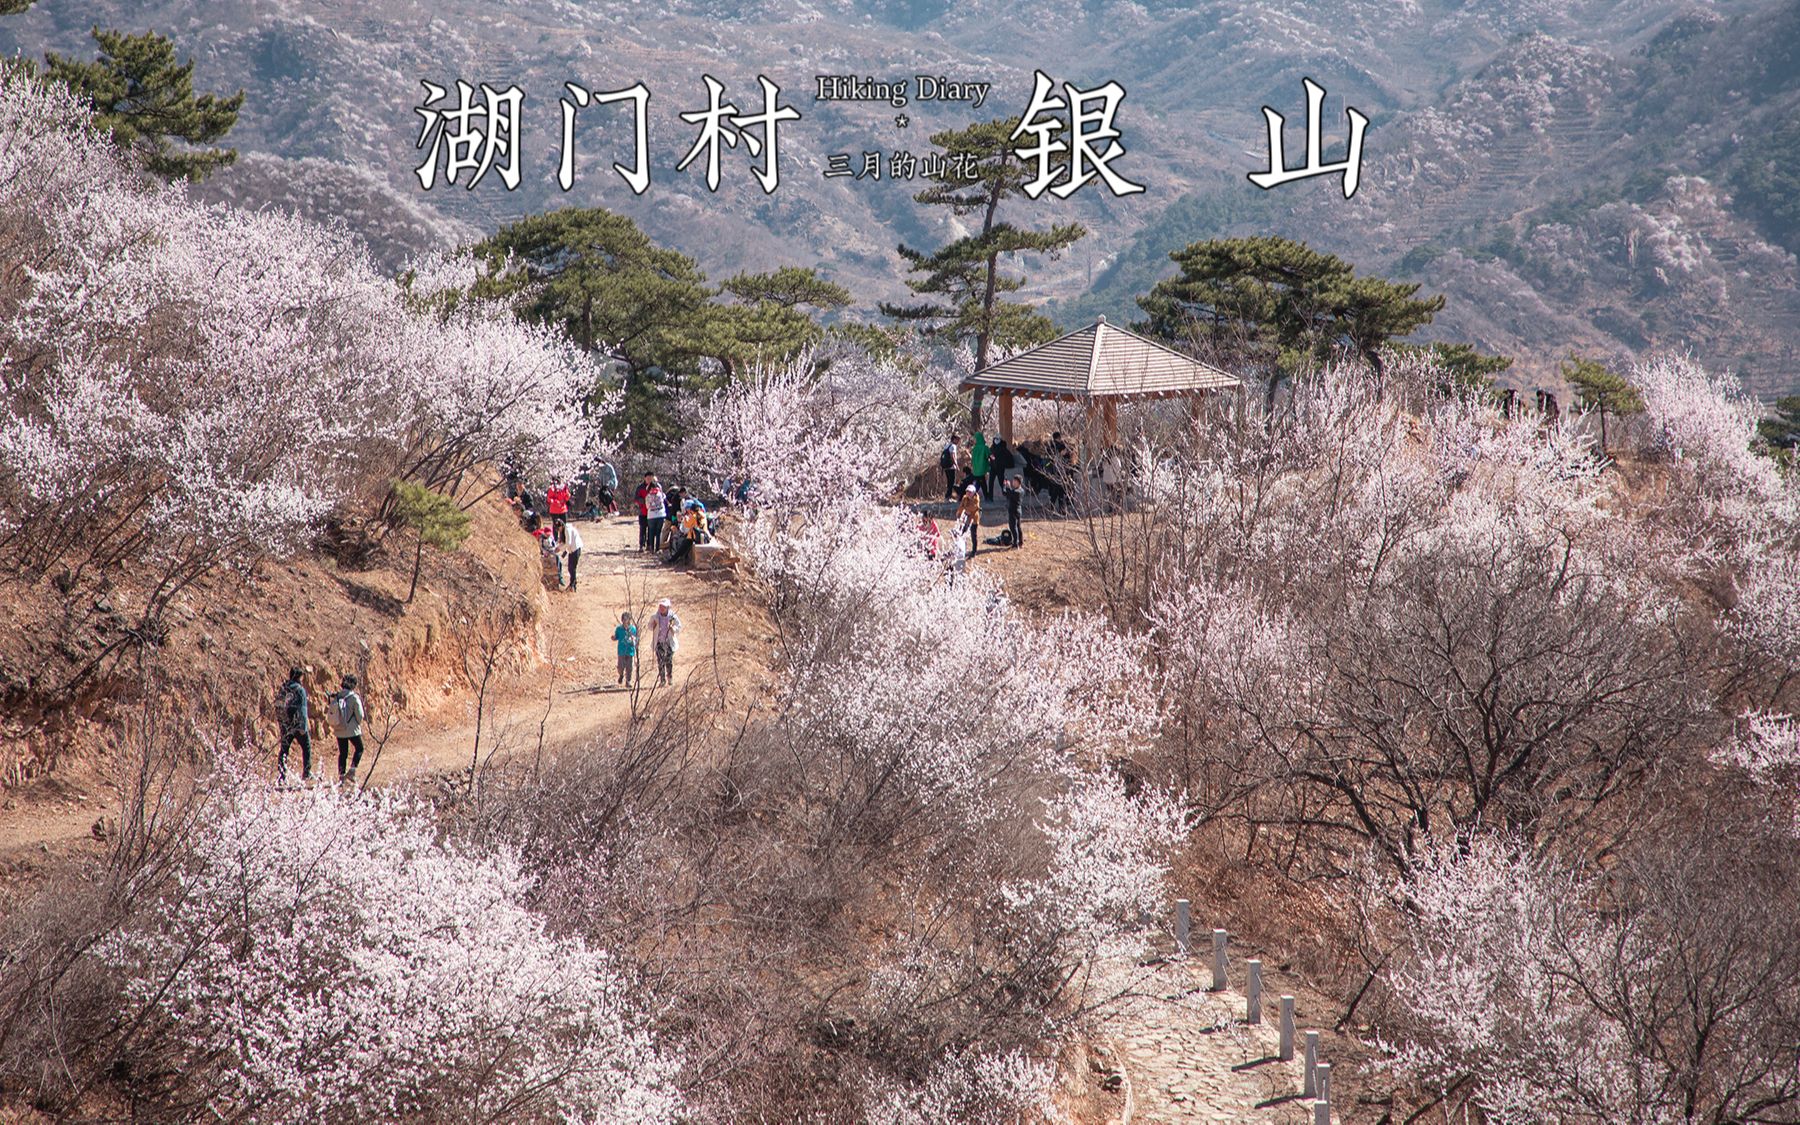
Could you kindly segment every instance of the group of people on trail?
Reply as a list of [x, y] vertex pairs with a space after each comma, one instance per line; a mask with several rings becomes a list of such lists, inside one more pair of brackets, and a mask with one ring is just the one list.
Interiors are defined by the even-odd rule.
[[586, 543], [574, 521], [599, 519], [604, 513], [616, 513], [617, 472], [610, 463], [601, 462], [594, 471], [582, 474], [577, 484], [586, 506], [579, 515], [572, 514], [573, 491], [569, 482], [557, 481], [543, 489], [541, 511], [537, 491], [523, 488], [516, 470], [509, 468], [506, 474], [506, 500], [517, 511], [522, 525], [538, 542], [547, 573], [554, 565], [557, 589], [578, 590], [579, 567]]
[[[940, 454], [940, 466], [945, 476], [945, 500], [957, 500], [955, 515], [957, 538], [966, 533], [969, 537], [968, 555], [978, 551], [983, 496], [992, 501], [996, 485], [1007, 507], [1007, 528], [999, 541], [1014, 550], [1023, 544], [1022, 513], [1024, 494], [1029, 483], [1036, 490], [1056, 483], [1034, 467], [1025, 450], [1012, 448], [1004, 438], [998, 438], [990, 448], [984, 434], [977, 431], [968, 450], [959, 452], [955, 436], [948, 436]], [[1061, 434], [1056, 434], [1053, 441], [1062, 449]], [[1034, 472], [1040, 480], [1027, 479]]]
[[939, 466], [944, 476], [944, 500], [958, 500], [970, 484], [977, 484], [988, 501], [993, 501], [996, 489], [1004, 490], [1007, 477], [1011, 475], [1020, 478], [1022, 489], [1038, 494], [1057, 507], [1066, 501], [1067, 485], [1074, 477], [1080, 463], [1060, 432], [1054, 432], [1048, 441], [1027, 442], [1011, 445], [1003, 438], [997, 438], [990, 446], [984, 433], [977, 431], [966, 448], [959, 447], [955, 434], [947, 438], [940, 452]]
[[[310, 730], [310, 700], [304, 684], [304, 669], [295, 666], [277, 693], [276, 702], [280, 734], [278, 773], [283, 783], [287, 782], [289, 747], [297, 744], [301, 753], [303, 782], [313, 781], [313, 760]], [[339, 690], [328, 694], [326, 716], [338, 742], [338, 783], [354, 783], [364, 752], [362, 730], [366, 714], [356, 674], [342, 676]]]
[[713, 537], [713, 522], [704, 502], [677, 486], [665, 491], [655, 473], [646, 472], [636, 492], [639, 528], [639, 552], [661, 553], [665, 562], [678, 563], [689, 556], [694, 545], [711, 542]]
[[[671, 600], [665, 597], [659, 601], [657, 613], [651, 616], [649, 623], [657, 669], [657, 686], [673, 682], [673, 661], [682, 624], [680, 618], [673, 610]], [[639, 631], [630, 612], [622, 613], [613, 634], [617, 652], [617, 668], [616, 685], [631, 686], [637, 681], [637, 654]]]

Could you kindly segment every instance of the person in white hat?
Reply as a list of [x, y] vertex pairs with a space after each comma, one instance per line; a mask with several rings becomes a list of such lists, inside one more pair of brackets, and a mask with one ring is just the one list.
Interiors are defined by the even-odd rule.
[[682, 626], [679, 617], [673, 612], [670, 599], [664, 598], [658, 604], [658, 611], [651, 619], [651, 625], [659, 686], [671, 682], [673, 678], [673, 658], [677, 645], [677, 636]]

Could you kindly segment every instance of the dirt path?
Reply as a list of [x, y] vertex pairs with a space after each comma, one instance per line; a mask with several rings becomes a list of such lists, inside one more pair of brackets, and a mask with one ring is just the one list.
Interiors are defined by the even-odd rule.
[[[483, 760], [581, 741], [618, 729], [672, 697], [672, 689], [654, 687], [655, 669], [646, 623], [659, 598], [669, 597], [683, 624], [675, 664], [677, 686], [706, 690], [717, 706], [740, 707], [757, 692], [774, 638], [765, 616], [729, 581], [704, 581], [685, 568], [667, 567], [636, 551], [636, 518], [610, 518], [578, 525], [585, 541], [578, 589], [546, 590], [549, 604], [541, 634], [542, 661], [517, 672], [497, 671], [482, 709], [480, 756]], [[53, 779], [29, 794], [8, 795], [0, 804], [0, 870], [17, 860], [97, 845], [96, 824], [116, 815], [109, 786], [101, 777]], [[364, 768], [370, 784], [385, 785], [466, 770], [476, 750], [476, 705], [459, 687], [455, 701], [427, 715], [402, 719], [375, 745], [384, 727], [375, 714], [366, 728]], [[616, 649], [611, 633], [623, 610], [630, 610], [641, 627], [640, 659], [647, 685], [631, 691], [616, 685]], [[322, 779], [336, 778], [336, 742], [314, 729], [315, 774]]]
[[[723, 704], [742, 701], [764, 672], [773, 637], [766, 620], [729, 582], [705, 581], [687, 569], [664, 566], [636, 550], [636, 518], [609, 518], [578, 524], [584, 543], [577, 589], [551, 589], [541, 651], [546, 663], [518, 676], [501, 675], [482, 706], [480, 756], [533, 753], [541, 742], [547, 748], [623, 729], [634, 717], [670, 698], [673, 688], [657, 688], [648, 621], [661, 598], [668, 597], [682, 622], [675, 664], [675, 686], [705, 690]], [[476, 701], [465, 698], [431, 715], [401, 723], [383, 747], [369, 777], [374, 785], [427, 773], [466, 770], [477, 751]], [[644, 678], [634, 690], [618, 685], [613, 629], [628, 609], [640, 627], [639, 670]], [[320, 772], [335, 776], [335, 761], [319, 765]]]

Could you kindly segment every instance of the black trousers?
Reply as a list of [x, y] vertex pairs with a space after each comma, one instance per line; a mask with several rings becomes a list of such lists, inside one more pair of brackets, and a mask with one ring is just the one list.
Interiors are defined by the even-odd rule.
[[[347, 737], [340, 736], [336, 738], [338, 749], [338, 776], [341, 781], [348, 773], [353, 774], [360, 764], [364, 751], [364, 744], [361, 734]], [[349, 758], [349, 750], [353, 745], [355, 750], [354, 758]]]
[[577, 571], [582, 552], [579, 548], [568, 553], [567, 564], [568, 584], [570, 589], [574, 589], [577, 584]]
[[639, 549], [640, 551], [645, 550], [648, 542], [648, 516], [640, 512], [638, 516], [639, 538]]
[[945, 499], [953, 499], [956, 494], [956, 471], [953, 467], [941, 467], [945, 478]]
[[1021, 520], [1022, 498], [1021, 494], [1017, 492], [1007, 492], [1008, 518], [1008, 523], [1013, 545], [1017, 546], [1022, 544], [1022, 524]]
[[280, 777], [285, 780], [287, 773], [288, 751], [290, 743], [297, 742], [302, 752], [303, 779], [310, 779], [312, 775], [312, 751], [309, 734], [306, 730], [282, 730], [278, 760], [278, 772]]
[[655, 550], [659, 548], [665, 521], [665, 517], [659, 516], [648, 517], [647, 545], [646, 549]]

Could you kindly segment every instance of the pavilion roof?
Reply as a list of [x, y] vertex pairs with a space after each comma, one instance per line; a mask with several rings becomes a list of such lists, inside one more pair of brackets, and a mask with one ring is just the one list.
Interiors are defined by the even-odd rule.
[[1100, 319], [1093, 324], [992, 365], [961, 383], [961, 390], [985, 389], [1008, 392], [1016, 396], [1076, 400], [1099, 398], [1132, 399], [1184, 396], [1212, 390], [1237, 389], [1243, 381], [1216, 367]]

